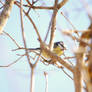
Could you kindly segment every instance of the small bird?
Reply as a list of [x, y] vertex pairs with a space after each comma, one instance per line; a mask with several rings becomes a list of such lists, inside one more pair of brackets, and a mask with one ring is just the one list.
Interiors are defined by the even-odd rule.
[[59, 56], [60, 56], [65, 52], [63, 51], [67, 49], [65, 47], [63, 41], [59, 41], [61, 42], [56, 42], [54, 43], [53, 52]]
[[[52, 52], [59, 56], [63, 55], [64, 54], [64, 50], [66, 50], [65, 46], [64, 45], [63, 41], [58, 41], [60, 42], [55, 42], [53, 47], [53, 51]], [[49, 59], [50, 58], [48, 54], [44, 51], [42, 49], [42, 56], [46, 58], [47, 59]], [[41, 50], [41, 48], [32, 48], [34, 49], [29, 49], [32, 50]]]

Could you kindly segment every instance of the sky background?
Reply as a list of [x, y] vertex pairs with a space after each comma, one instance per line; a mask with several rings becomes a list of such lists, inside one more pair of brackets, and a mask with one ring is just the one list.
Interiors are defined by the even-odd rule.
[[[73, 29], [72, 27], [67, 21], [60, 13], [63, 12], [64, 14], [72, 23], [78, 30], [83, 30], [87, 29], [90, 24], [90, 20], [89, 20], [86, 12], [83, 8], [83, 6], [81, 2], [81, 0], [69, 0], [65, 6], [63, 7], [58, 11], [57, 20], [56, 30], [55, 37], [55, 42], [58, 41], [64, 41], [65, 45], [68, 49], [68, 53], [69, 54], [65, 53], [70, 56], [74, 54], [71, 53], [71, 55], [69, 52], [74, 50], [76, 47], [74, 43], [69, 37], [62, 35], [61, 31], [64, 30], [69, 29]], [[15, 64], [10, 67], [6, 68], [0, 68], [0, 91], [3, 92], [29, 92], [30, 88], [30, 69], [25, 57], [22, 58], [22, 59]], [[45, 79], [44, 72], [45, 70], [48, 74], [48, 83], [49, 89], [48, 87], [48, 92], [74, 92], [74, 85], [72, 80], [64, 74], [62, 70], [58, 69], [52, 65], [48, 66], [43, 65], [41, 62], [39, 62], [35, 70], [35, 92], [45, 92]], [[19, 57], [15, 55], [18, 53], [23, 55], [24, 51], [20, 51], [14, 52], [10, 50], [15, 49], [16, 49], [16, 45], [11, 41], [11, 39], [3, 34], [3, 35], [0, 36], [0, 65], [6, 65], [13, 62], [14, 61]], [[15, 39], [20, 46], [23, 46], [22, 35], [21, 37], [20, 18], [20, 11], [18, 7], [14, 5], [9, 19], [7, 24], [4, 29], [7, 32]], [[36, 25], [43, 40], [44, 40], [45, 35], [51, 18], [52, 12], [53, 11], [41, 10], [31, 10], [30, 13], [31, 18], [32, 18]], [[39, 47], [39, 41], [37, 40], [38, 38], [32, 25], [29, 21], [25, 15], [23, 15], [24, 21], [24, 28], [26, 37], [27, 45], [29, 48], [33, 48]], [[48, 1], [50, 0], [38, 0], [41, 1], [36, 4], [39, 5], [52, 5], [54, 2], [54, 0]], [[92, 2], [87, 0], [91, 7], [92, 3]], [[72, 75], [68, 70], [67, 72], [72, 76]], [[47, 42], [48, 43], [49, 41], [49, 36]]]

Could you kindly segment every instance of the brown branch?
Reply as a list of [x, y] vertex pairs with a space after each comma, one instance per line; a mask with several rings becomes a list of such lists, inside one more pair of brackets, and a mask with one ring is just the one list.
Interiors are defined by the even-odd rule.
[[72, 36], [71, 32], [62, 32], [66, 35], [69, 36], [74, 40], [78, 40], [76, 41], [80, 42], [85, 45], [90, 47], [92, 45], [86, 42], [86, 41], [76, 37]]
[[[40, 57], [39, 55], [37, 62], [34, 64], [31, 63], [30, 60], [29, 54], [27, 49], [25, 49], [26, 54], [28, 62], [30, 66], [31, 70], [31, 81], [30, 92], [34, 92], [34, 70], [37, 63]], [[23, 13], [24, 11], [22, 7], [22, 0], [21, 1], [21, 2], [20, 6], [21, 4], [20, 8], [21, 22], [22, 36], [24, 44], [24, 48], [27, 48], [26, 43], [24, 31], [23, 20]], [[37, 32], [40, 42], [41, 40], [41, 39], [38, 31], [34, 23], [30, 17], [29, 17], [31, 20], [31, 22], [34, 26], [36, 30], [35, 31]], [[24, 13], [27, 15], [29, 14]]]
[[[44, 42], [45, 42], [49, 33], [49, 30], [52, 23], [52, 27], [54, 22], [55, 23], [56, 19], [57, 18], [53, 18], [56, 17], [56, 13], [54, 14], [53, 12], [53, 15], [51, 19], [51, 23], [50, 21], [49, 25], [46, 36], [44, 40]], [[59, 9], [58, 6], [61, 7], [69, 0], [64, 0], [59, 3], [61, 4], [54, 5], [54, 8], [53, 8], [55, 12], [59, 12], [57, 10]], [[54, 32], [53, 31], [52, 36], [54, 36]], [[54, 19], [54, 21], [52, 20]], [[55, 10], [55, 8], [56, 8], [56, 9]], [[53, 24], [52, 22], [53, 21]]]
[[1, 66], [0, 64], [0, 67], [9, 67], [14, 64], [18, 62], [24, 55], [23, 55], [18, 58], [18, 59], [11, 63], [7, 65]]
[[[72, 66], [68, 63], [61, 59], [60, 57], [53, 53], [47, 48], [46, 48], [45, 44], [41, 44], [41, 46], [42, 50], [43, 50], [49, 55], [52, 60], [56, 62], [57, 61], [66, 68], [72, 72], [74, 72], [73, 67], [74, 66]], [[53, 61], [53, 63], [54, 63], [54, 62]]]
[[5, 4], [0, 0], [0, 2], [4, 7]]
[[47, 31], [44, 41], [45, 43], [49, 34], [52, 22], [52, 18], [51, 16], [51, 20], [48, 27]]
[[33, 67], [37, 67], [36, 66], [41, 56], [41, 52], [40, 50], [40, 54], [39, 54], [37, 59], [35, 63], [34, 62]]
[[3, 33], [9, 37], [16, 45], [19, 49], [20, 47], [18, 44], [15, 40], [15, 39], [12, 38], [7, 32], [3, 31]]
[[30, 1], [28, 0], [25, 1], [30, 5], [31, 5]]
[[[26, 0], [26, 2], [29, 3], [27, 4], [31, 6], [31, 8], [30, 6], [27, 12], [27, 15], [29, 13], [31, 9], [32, 5], [29, 0]], [[32, 3], [33, 3], [33, 2], [32, 1]]]
[[1, 0], [0, 2], [2, 5], [0, 8], [1, 10], [5, 5]]
[[48, 73], [44, 72], [45, 79], [46, 81], [46, 85], [45, 92], [48, 92]]
[[30, 80], [31, 78], [31, 83], [30, 92], [34, 92], [34, 83], [35, 79], [34, 76], [35, 78], [34, 73], [34, 68], [36, 68], [32, 66], [31, 69], [31, 76]]
[[[38, 6], [28, 5], [24, 5], [22, 6], [29, 7], [30, 7], [34, 9], [43, 9], [52, 10], [56, 7], [51, 6], [47, 7], [43, 6]], [[59, 9], [65, 5], [68, 1], [69, 0], [65, 0], [61, 1], [58, 5], [57, 3], [57, 8]], [[19, 3], [19, 2], [18, 1], [18, 3]]]
[[[75, 88], [75, 92], [82, 92], [83, 85], [82, 87], [83, 84], [82, 83], [83, 78], [82, 73], [82, 67], [85, 51], [86, 53], [86, 48], [84, 47], [88, 46], [88, 43], [84, 40], [81, 39], [82, 37], [78, 39], [78, 38], [72, 36], [72, 34], [68, 32], [67, 34], [67, 32], [65, 33], [73, 39], [75, 39], [79, 41], [80, 42], [79, 47], [77, 50], [76, 54], [75, 52], [76, 60], [76, 64], [74, 70], [73, 77], [74, 75], [74, 82]], [[85, 35], [87, 35], [86, 33]]]
[[[24, 13], [32, 24], [37, 34], [39, 41], [43, 42], [42, 41], [40, 35], [37, 28], [35, 24], [31, 18], [28, 14], [28, 13], [25, 12], [25, 10], [23, 10]], [[20, 9], [20, 5], [15, 2], [15, 3]]]
[[73, 80], [73, 78], [65, 71], [63, 66], [62, 65], [58, 65], [57, 62], [55, 65], [65, 73], [69, 78]]
[[[82, 67], [83, 71], [82, 70], [83, 74], [83, 78], [85, 82], [86, 87], [88, 91], [89, 92], [91, 92], [92, 90], [92, 24], [90, 25], [91, 31], [86, 32], [87, 37], [86, 39], [85, 33], [84, 35], [83, 33], [82, 36], [85, 40], [87, 39], [87, 43], [88, 42], [90, 42], [91, 45], [90, 48], [89, 52], [86, 48], [85, 46], [85, 48], [87, 52], [87, 57], [86, 55], [87, 59], [84, 63], [83, 61], [83, 69]], [[84, 76], [85, 76], [85, 77], [84, 78]]]
[[4, 27], [5, 26], [10, 15], [11, 10], [14, 3], [14, 0], [6, 0], [5, 3], [4, 7], [0, 15], [0, 35], [3, 31]]
[[76, 28], [72, 23], [63, 13], [62, 11], [61, 13], [67, 21], [68, 22], [69, 22], [73, 29], [74, 30], [69, 30], [72, 32], [76, 33], [78, 36], [79, 38], [79, 36], [78, 32]]
[[79, 61], [78, 59], [77, 62], [75, 69], [74, 70], [73, 76], [74, 74], [74, 80], [75, 88], [75, 92], [82, 92], [82, 80], [81, 69], [81, 65], [83, 65], [79, 63], [83, 61], [79, 60], [81, 59], [79, 58], [78, 57]]
[[80, 42], [79, 47], [77, 50], [76, 54], [75, 52], [76, 60], [76, 65], [74, 69], [74, 74], [73, 72], [74, 77], [75, 91], [76, 92], [82, 92], [83, 85], [82, 82], [84, 76], [82, 74], [82, 67], [84, 60], [84, 56], [86, 52], [86, 45], [85, 45]]
[[82, 3], [87, 13], [90, 20], [92, 20], [91, 8], [87, 2], [86, 0], [80, 0]]
[[65, 71], [62, 67], [62, 71], [72, 80], [75, 80]]
[[58, 0], [55, 0], [54, 11], [53, 10], [52, 20], [51, 33], [49, 45], [51, 52], [53, 50], [54, 40], [55, 34], [56, 22], [56, 16], [58, 11], [57, 6]]
[[57, 6], [58, 10], [59, 9], [65, 5], [68, 1], [69, 0], [64, 0], [60, 2]]
[[[53, 7], [49, 7], [41, 6], [30, 6], [32, 7], [30, 8], [37, 9], [42, 9], [51, 10], [55, 9]], [[26, 7], [30, 7], [29, 5], [22, 5]]]
[[[22, 4], [22, 0], [20, 0], [21, 4], [20, 6], [20, 10], [21, 22], [21, 26], [22, 36], [24, 45], [24, 49], [25, 48], [27, 48], [26, 43], [24, 31], [23, 18], [23, 11]], [[25, 50], [28, 62], [30, 66], [31, 68], [32, 66], [32, 64], [31, 64], [28, 52], [28, 50], [26, 49]]]
[[77, 57], [74, 56], [70, 56], [72, 57], [64, 57], [64, 59], [73, 59]]
[[85, 51], [85, 48], [83, 46], [82, 49], [80, 45], [79, 48], [78, 47], [76, 54], [75, 52], [76, 60], [76, 64], [74, 70], [73, 77], [74, 75], [74, 82], [75, 88], [75, 92], [82, 92], [83, 85], [82, 82], [82, 67], [83, 59]]

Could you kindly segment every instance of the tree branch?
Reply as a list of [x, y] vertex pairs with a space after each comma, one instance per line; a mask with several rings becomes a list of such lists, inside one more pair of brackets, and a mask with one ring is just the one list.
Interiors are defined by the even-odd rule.
[[55, 0], [54, 11], [53, 10], [52, 20], [51, 33], [49, 46], [51, 51], [53, 50], [54, 41], [55, 33], [56, 21], [56, 16], [58, 11], [57, 6], [58, 0]]
[[4, 27], [5, 26], [10, 15], [11, 10], [14, 3], [14, 0], [6, 0], [5, 3], [4, 7], [0, 15], [0, 35], [3, 31]]

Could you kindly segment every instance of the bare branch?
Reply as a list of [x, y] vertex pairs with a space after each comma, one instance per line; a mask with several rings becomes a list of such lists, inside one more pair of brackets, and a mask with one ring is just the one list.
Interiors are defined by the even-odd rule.
[[58, 11], [57, 6], [58, 0], [55, 0], [54, 11], [53, 10], [52, 20], [51, 33], [49, 45], [51, 52], [53, 49], [54, 42], [55, 32], [56, 20], [56, 16]]
[[31, 79], [30, 77], [31, 81], [31, 86], [30, 84], [31, 88], [30, 86], [30, 92], [34, 92], [34, 83], [35, 79], [34, 76], [35, 78], [34, 73], [34, 68], [36, 68], [32, 66], [31, 69]]
[[91, 19], [89, 20], [92, 20], [91, 9], [91, 8], [87, 2], [85, 1], [87, 0], [80, 0], [82, 3], [87, 13], [89, 18]]
[[[44, 9], [48, 10], [52, 10], [56, 7], [51, 6], [47, 7], [43, 6], [39, 6], [27, 5], [22, 5], [26, 7], [30, 7], [34, 9], [41, 9], [39, 10]], [[58, 5], [57, 3], [57, 8], [59, 9], [63, 7], [68, 1], [69, 0], [65, 0], [61, 1]], [[17, 2], [15, 3], [20, 3], [18, 2]], [[37, 1], [38, 1], [39, 0], [37, 0]]]
[[61, 13], [64, 17], [70, 24], [73, 28], [75, 30], [70, 30], [70, 31], [75, 33], [79, 36], [78, 32], [76, 28], [72, 23], [63, 13], [62, 11]]
[[0, 64], [0, 67], [9, 67], [18, 62], [24, 55], [23, 55], [18, 58], [18, 59], [11, 63], [7, 65], [1, 66]]
[[5, 26], [10, 15], [11, 10], [14, 3], [14, 0], [6, 0], [5, 3], [4, 7], [0, 15], [0, 35], [3, 31], [4, 27]]
[[63, 68], [62, 70], [70, 79], [74, 80]]
[[65, 5], [68, 1], [69, 0], [64, 0], [60, 2], [57, 7], [59, 9]]
[[46, 72], [44, 72], [45, 79], [46, 81], [46, 85], [45, 92], [48, 92], [48, 73]]
[[78, 40], [76, 41], [80, 42], [85, 45], [90, 47], [91, 45], [84, 40], [83, 39], [72, 36], [71, 32], [62, 32], [68, 36], [69, 36], [74, 40]]
[[15, 39], [12, 38], [7, 32], [3, 31], [3, 33], [9, 37], [16, 45], [19, 49], [20, 47], [18, 44], [15, 40]]
[[[35, 24], [29, 15], [23, 10], [24, 13], [32, 24], [38, 36], [39, 41], [43, 42], [42, 41], [40, 35], [37, 28]], [[20, 9], [20, 5], [15, 2], [15, 3]]]
[[[24, 49], [25, 48], [27, 48], [26, 43], [24, 31], [23, 18], [23, 13], [22, 4], [22, 0], [19, 1], [21, 1], [20, 10], [21, 22], [21, 28], [23, 41], [24, 45]], [[31, 64], [28, 52], [28, 50], [26, 49], [25, 50], [28, 62], [30, 66], [31, 68], [32, 66], [32, 64]]]
[[56, 62], [57, 61], [66, 68], [72, 72], [74, 72], [73, 67], [74, 66], [72, 66], [60, 58], [60, 57], [53, 53], [47, 48], [46, 48], [45, 44], [41, 44], [41, 46], [42, 50], [43, 50], [50, 56], [52, 60]]

